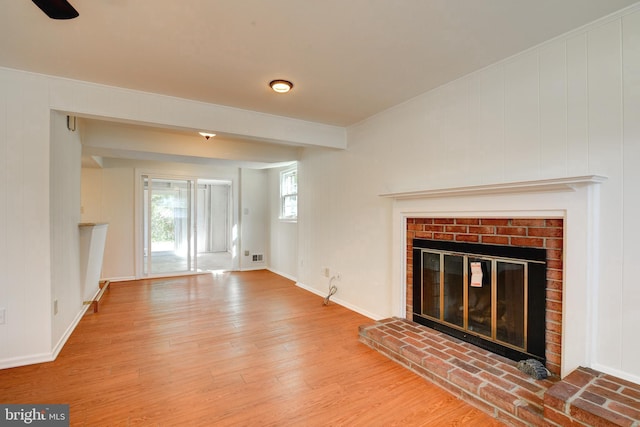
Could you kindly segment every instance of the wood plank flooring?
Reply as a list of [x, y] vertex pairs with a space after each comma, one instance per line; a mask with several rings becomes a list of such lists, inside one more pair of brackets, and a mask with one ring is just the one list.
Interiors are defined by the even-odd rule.
[[358, 342], [358, 326], [371, 320], [333, 303], [324, 307], [322, 298], [296, 287], [293, 282], [267, 271], [257, 271], [131, 282], [113, 283], [103, 299], [99, 313], [86, 313], [55, 362], [0, 370], [0, 403], [69, 403], [72, 426], [373, 426], [498, 426], [502, 424]]

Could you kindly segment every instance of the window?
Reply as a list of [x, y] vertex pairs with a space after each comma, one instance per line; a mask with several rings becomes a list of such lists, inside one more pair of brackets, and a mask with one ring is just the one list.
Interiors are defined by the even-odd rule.
[[297, 167], [280, 172], [280, 219], [293, 221], [297, 220]]

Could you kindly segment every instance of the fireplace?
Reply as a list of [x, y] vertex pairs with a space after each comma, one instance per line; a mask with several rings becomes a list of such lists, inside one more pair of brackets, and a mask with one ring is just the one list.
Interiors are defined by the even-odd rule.
[[546, 250], [538, 248], [481, 244], [423, 239], [413, 239], [413, 320], [419, 323], [514, 360], [534, 358], [545, 364]]
[[524, 247], [534, 247], [546, 250], [546, 366], [552, 373], [564, 377], [580, 366], [589, 366], [595, 350], [593, 335], [597, 327], [594, 308], [598, 307], [598, 292], [600, 277], [599, 228], [600, 184], [606, 181], [606, 177], [593, 175], [547, 179], [392, 192], [380, 195], [393, 200], [392, 223], [392, 263], [393, 291], [391, 297], [392, 315], [413, 320], [413, 238], [470, 243]]

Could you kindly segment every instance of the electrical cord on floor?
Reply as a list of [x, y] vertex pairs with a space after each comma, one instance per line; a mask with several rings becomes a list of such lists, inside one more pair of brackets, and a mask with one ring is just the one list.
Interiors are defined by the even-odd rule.
[[323, 305], [327, 306], [329, 303], [330, 297], [336, 293], [337, 291], [337, 287], [334, 285], [332, 283], [335, 278], [335, 276], [332, 276], [329, 282], [329, 293], [325, 299], [324, 300]]

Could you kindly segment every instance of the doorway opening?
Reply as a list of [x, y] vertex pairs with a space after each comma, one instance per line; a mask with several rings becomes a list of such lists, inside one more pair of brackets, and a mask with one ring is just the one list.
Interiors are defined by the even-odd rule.
[[231, 181], [154, 176], [141, 174], [142, 196], [142, 231], [143, 237], [142, 252], [142, 277], [188, 274], [204, 271], [232, 269], [231, 238]]

